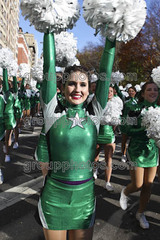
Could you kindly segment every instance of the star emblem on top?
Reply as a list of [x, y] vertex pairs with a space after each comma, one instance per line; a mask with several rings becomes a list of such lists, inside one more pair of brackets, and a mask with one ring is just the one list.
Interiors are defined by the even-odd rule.
[[74, 118], [67, 118], [72, 121], [72, 124], [71, 129], [77, 126], [79, 126], [79, 127], [84, 129], [83, 125], [82, 124], [83, 121], [85, 121], [85, 118], [80, 118], [78, 114], [77, 112]]

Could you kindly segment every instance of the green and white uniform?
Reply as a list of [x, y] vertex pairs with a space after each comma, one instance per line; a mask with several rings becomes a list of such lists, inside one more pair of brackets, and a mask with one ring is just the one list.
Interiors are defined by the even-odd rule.
[[98, 137], [97, 142], [99, 144], [107, 144], [114, 143], [115, 141], [115, 135], [113, 129], [113, 127], [109, 125], [101, 125], [100, 128]]
[[100, 66], [100, 73], [105, 73], [105, 77], [106, 81], [102, 79], [98, 81], [95, 97], [89, 105], [85, 103], [78, 105], [72, 105], [67, 102], [63, 105], [57, 99], [56, 75], [55, 68], [55, 55], [54, 38], [53, 34], [44, 34], [44, 71], [43, 73], [46, 79], [43, 81], [41, 90], [42, 106], [45, 124], [45, 133], [47, 142], [44, 146], [44, 151], [48, 151], [48, 157], [46, 153], [42, 154], [44, 158], [43, 160], [40, 156], [42, 149], [38, 153], [38, 160], [44, 162], [49, 161], [51, 164], [51, 169], [47, 177], [44, 188], [39, 201], [38, 208], [41, 221], [44, 228], [56, 230], [82, 229], [86, 229], [94, 225], [94, 221], [95, 205], [94, 186], [92, 167], [94, 161], [98, 131], [99, 129], [99, 120], [102, 115], [108, 99], [108, 91], [110, 83], [110, 78], [114, 59], [115, 47], [115, 42], [106, 41], [106, 43]]
[[137, 99], [135, 98], [130, 98], [124, 102], [124, 105], [122, 113], [121, 122], [120, 129], [123, 134], [126, 134], [127, 128], [128, 126], [130, 129], [130, 120], [128, 115], [129, 111], [134, 109], [137, 104]]
[[132, 165], [133, 165], [134, 162], [134, 166], [141, 167], [153, 167], [158, 165], [158, 148], [155, 143], [155, 140], [151, 139], [146, 136], [146, 132], [144, 127], [141, 126], [141, 112], [144, 107], [147, 109], [151, 106], [156, 107], [158, 106], [155, 103], [151, 104], [145, 100], [145, 101], [137, 105], [134, 110], [129, 113], [129, 116], [138, 118], [137, 119], [137, 123], [132, 126], [128, 127], [127, 128], [127, 135], [130, 136], [130, 140], [128, 148], [127, 156]]
[[17, 78], [15, 77], [13, 77], [13, 89], [15, 101], [14, 102], [14, 111], [15, 119], [21, 119], [22, 117], [22, 107], [20, 97], [18, 93], [17, 80]]
[[16, 123], [14, 115], [14, 98], [13, 94], [9, 91], [8, 78], [7, 69], [3, 69], [3, 88], [4, 96], [6, 103], [4, 112], [4, 116], [5, 128], [6, 130], [13, 129], [16, 125]]
[[4, 116], [5, 102], [4, 97], [1, 93], [0, 96], [0, 140], [1, 140], [4, 138], [5, 134], [5, 127], [4, 120]]

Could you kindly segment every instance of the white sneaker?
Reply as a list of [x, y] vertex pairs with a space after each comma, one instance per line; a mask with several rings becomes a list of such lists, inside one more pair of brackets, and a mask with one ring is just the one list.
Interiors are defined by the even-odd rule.
[[94, 179], [97, 179], [98, 172], [97, 169], [96, 169], [93, 174]]
[[3, 184], [4, 179], [3, 176], [1, 169], [0, 170], [0, 184]]
[[127, 159], [126, 155], [122, 155], [121, 159], [122, 160], [120, 161], [125, 163], [127, 160]]
[[126, 210], [128, 206], [128, 201], [129, 199], [124, 193], [125, 188], [123, 188], [121, 192], [120, 201], [119, 200], [120, 206], [123, 210]]
[[10, 160], [10, 155], [6, 155], [5, 158], [5, 162], [10, 162], [11, 158]]
[[3, 152], [6, 153], [6, 147], [7, 146], [3, 145]]
[[148, 221], [147, 221], [145, 216], [144, 213], [139, 213], [138, 211], [136, 214], [136, 218], [139, 222], [140, 223], [140, 227], [144, 229], [149, 229], [149, 225]]
[[19, 146], [18, 142], [15, 142], [13, 146], [13, 149], [17, 149]]
[[111, 184], [109, 183], [111, 182], [106, 182], [106, 187], [107, 191], [111, 192], [115, 191], [114, 190]]

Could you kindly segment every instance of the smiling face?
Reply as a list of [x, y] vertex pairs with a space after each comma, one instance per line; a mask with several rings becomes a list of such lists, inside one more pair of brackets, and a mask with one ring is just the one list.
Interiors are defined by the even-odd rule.
[[65, 85], [64, 92], [65, 97], [68, 102], [72, 104], [77, 105], [83, 103], [87, 98], [89, 94], [89, 88], [88, 77], [85, 73], [78, 71], [74, 72], [71, 72], [69, 78], [66, 83]]
[[136, 92], [133, 88], [129, 88], [128, 91], [129, 96], [132, 98], [134, 98], [136, 94]]
[[108, 98], [108, 100], [112, 99], [112, 98], [114, 95], [114, 89], [111, 87], [109, 87]]
[[142, 97], [146, 100], [151, 103], [155, 102], [158, 96], [158, 88], [156, 84], [155, 83], [151, 83], [147, 85], [146, 86], [146, 87], [143, 93], [142, 92]]

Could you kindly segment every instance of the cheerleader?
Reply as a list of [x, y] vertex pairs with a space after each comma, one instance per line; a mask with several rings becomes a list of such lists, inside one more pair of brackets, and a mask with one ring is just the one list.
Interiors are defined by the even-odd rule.
[[31, 95], [31, 91], [30, 86], [31, 85], [27, 84], [25, 85], [25, 89], [23, 93], [24, 95], [24, 104], [23, 117], [25, 120], [25, 117], [30, 117], [31, 101], [30, 103]]
[[37, 90], [35, 94], [35, 111], [38, 117], [39, 115], [40, 117], [40, 107], [41, 109], [40, 102], [40, 83], [37, 82], [36, 86]]
[[[63, 105], [57, 99], [57, 88], [55, 82], [56, 72], [55, 72], [54, 39], [53, 34], [44, 34], [44, 76], [54, 76], [49, 79], [44, 79], [41, 90], [42, 101], [42, 105], [45, 123], [45, 133], [47, 140], [47, 147], [44, 147], [44, 157], [39, 157], [42, 168], [47, 164], [52, 163], [52, 167], [47, 175], [44, 187], [38, 205], [39, 214], [43, 228], [46, 240], [55, 239], [66, 239], [67, 230], [70, 239], [92, 239], [93, 229], [95, 214], [95, 205], [94, 186], [92, 166], [94, 160], [96, 145], [96, 136], [98, 132], [99, 124], [97, 121], [102, 115], [107, 102], [108, 97], [109, 81], [98, 81], [94, 99], [87, 106], [86, 101], [89, 94], [89, 76], [85, 68], [76, 65], [66, 68], [64, 75], [65, 83], [63, 86], [63, 93], [65, 97], [65, 101]], [[115, 47], [115, 41], [111, 42], [106, 38], [106, 44], [100, 67], [100, 72], [106, 73], [106, 77], [110, 79], [114, 57]]]
[[3, 88], [4, 96], [6, 103], [4, 113], [4, 119], [6, 132], [5, 133], [5, 145], [4, 149], [5, 157], [5, 162], [10, 162], [9, 147], [11, 144], [11, 134], [14, 127], [15, 129], [16, 123], [14, 113], [14, 97], [9, 88], [8, 77], [7, 69], [3, 69]]
[[[0, 93], [0, 141], [3, 141], [4, 140], [5, 132], [4, 117], [5, 102], [4, 97], [2, 93], [2, 91]], [[3, 177], [3, 175], [2, 170], [0, 165], [0, 184], [2, 184], [4, 180]], [[2, 82], [0, 82], [0, 88], [2, 89]]]
[[155, 107], [157, 106], [156, 102], [158, 97], [158, 88], [156, 84], [152, 82], [148, 82], [143, 85], [138, 103], [135, 107], [134, 111], [131, 111], [127, 114], [131, 117], [137, 117], [137, 124], [127, 128], [127, 135], [130, 136], [130, 141], [129, 143], [127, 157], [133, 167], [130, 170], [131, 179], [131, 183], [126, 186], [128, 187], [123, 188], [121, 194], [120, 201], [120, 205], [123, 210], [126, 210], [128, 205], [128, 198], [129, 194], [136, 192], [141, 190], [140, 197], [140, 201], [138, 210], [136, 214], [136, 218], [139, 222], [141, 227], [144, 229], [149, 229], [149, 223], [144, 215], [144, 211], [145, 211], [150, 198], [151, 190], [151, 186], [153, 182], [156, 175], [157, 168], [158, 162], [158, 148], [155, 143], [155, 140], [149, 139], [146, 135], [145, 128], [141, 126], [141, 113], [143, 109], [147, 109], [151, 106]]
[[19, 134], [20, 124], [22, 116], [22, 108], [20, 96], [18, 93], [17, 77], [13, 77], [13, 89], [15, 101], [14, 102], [14, 114], [16, 122], [16, 127], [14, 129], [14, 134], [15, 138], [14, 140], [13, 149], [17, 149], [19, 146], [18, 142]]
[[126, 162], [127, 158], [126, 157], [127, 143], [128, 137], [126, 133], [126, 129], [128, 124], [126, 121], [127, 121], [127, 117], [129, 110], [137, 104], [136, 91], [136, 90], [133, 86], [128, 88], [128, 97], [125, 97], [121, 92], [117, 84], [115, 84], [115, 88], [118, 96], [123, 100], [124, 104], [124, 106], [122, 116], [122, 121], [120, 126], [120, 130], [122, 134], [122, 138], [121, 149], [122, 155], [121, 160], [122, 162]]
[[[99, 154], [102, 148], [104, 149], [105, 155], [106, 168], [105, 171], [105, 182], [106, 182], [105, 186], [107, 190], [108, 191], [110, 192], [114, 190], [112, 184], [111, 186], [110, 181], [112, 170], [112, 157], [115, 150], [115, 138], [114, 129], [116, 128], [110, 125], [101, 125], [100, 128], [98, 137], [97, 141], [96, 154], [95, 161], [96, 163], [99, 159]], [[112, 88], [110, 85], [108, 95], [108, 101], [109, 101], [113, 98], [114, 94], [113, 86]], [[96, 169], [94, 176], [95, 180], [97, 177], [98, 169]]]

